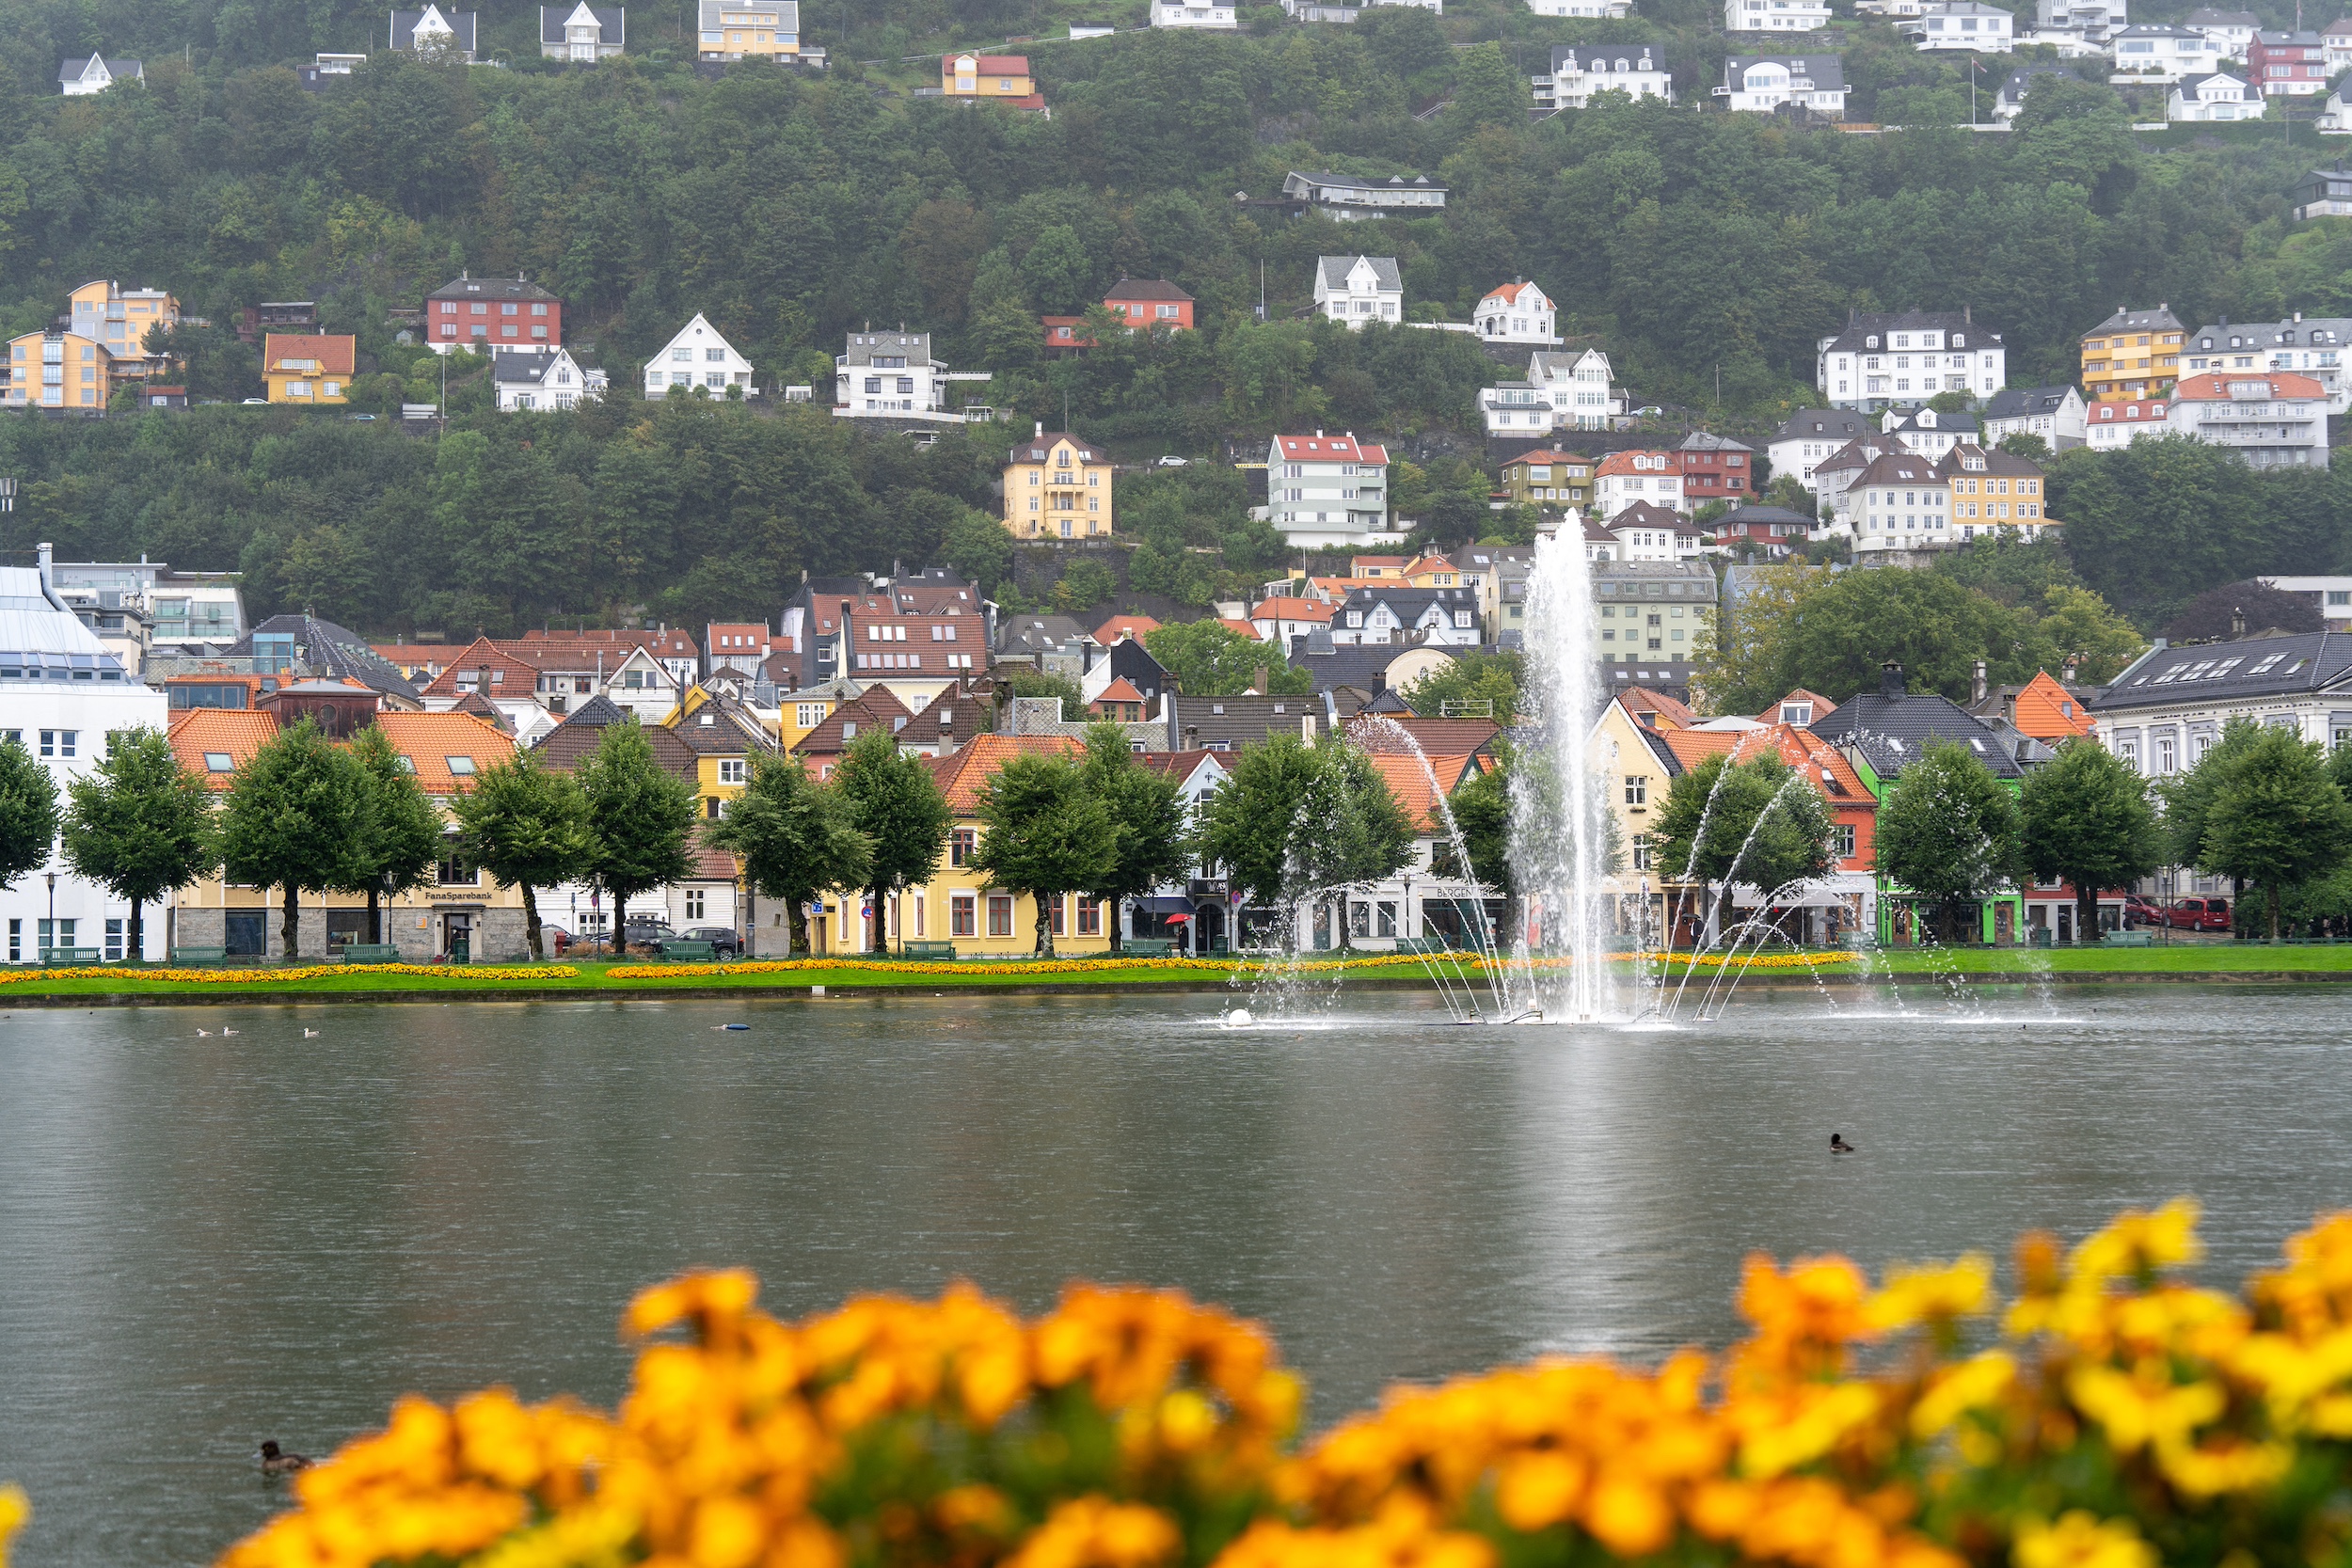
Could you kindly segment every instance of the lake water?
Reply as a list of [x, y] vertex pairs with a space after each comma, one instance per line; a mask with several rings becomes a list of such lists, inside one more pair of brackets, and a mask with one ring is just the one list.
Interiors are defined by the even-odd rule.
[[[36, 1504], [23, 1560], [39, 1568], [201, 1563], [283, 1502], [252, 1460], [262, 1437], [316, 1455], [373, 1424], [405, 1389], [443, 1396], [492, 1383], [612, 1402], [628, 1367], [613, 1326], [633, 1290], [692, 1264], [751, 1264], [771, 1309], [798, 1315], [869, 1289], [930, 1291], [961, 1275], [1034, 1310], [1072, 1276], [1172, 1284], [1268, 1320], [1313, 1385], [1318, 1423], [1370, 1402], [1383, 1386], [1565, 1349], [1644, 1355], [1735, 1333], [1730, 1299], [1743, 1253], [1841, 1250], [1869, 1263], [1993, 1249], [2033, 1224], [2078, 1235], [2121, 1207], [2200, 1195], [2217, 1278], [2235, 1282], [2319, 1209], [2352, 1204], [2344, 991], [2163, 989], [1983, 996], [1967, 1006], [1825, 1006], [1818, 995], [1741, 1001], [1719, 1022], [1681, 1032], [1542, 1026], [1453, 1028], [1424, 997], [1364, 995], [1317, 1023], [1220, 1029], [1221, 997], [847, 999], [734, 1004], [479, 1005], [18, 1012], [0, 1019], [0, 1476], [24, 1481]], [[1833, 1130], [1863, 1151], [1833, 1159]]]

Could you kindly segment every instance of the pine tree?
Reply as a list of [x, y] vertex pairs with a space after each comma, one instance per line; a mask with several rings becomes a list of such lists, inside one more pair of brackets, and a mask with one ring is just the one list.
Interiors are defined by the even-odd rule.
[[696, 795], [691, 784], [660, 766], [640, 726], [632, 721], [604, 726], [596, 752], [583, 761], [577, 775], [588, 806], [592, 844], [585, 865], [610, 900], [616, 947], [625, 930], [628, 899], [685, 878], [693, 867], [688, 843], [696, 816]]
[[824, 890], [862, 887], [871, 874], [873, 844], [855, 825], [853, 806], [837, 787], [810, 778], [799, 759], [757, 758], [749, 784], [709, 835], [710, 843], [738, 856], [748, 886], [756, 894], [786, 902], [788, 910], [788, 954], [810, 950], [805, 916], [808, 904]]
[[211, 796], [201, 777], [182, 770], [164, 733], [146, 726], [110, 734], [105, 756], [94, 771], [69, 785], [71, 803], [63, 828], [63, 854], [73, 872], [103, 886], [131, 904], [128, 948], [135, 960], [144, 958], [143, 908], [210, 871], [215, 863]]
[[486, 871], [501, 885], [521, 891], [530, 950], [534, 959], [545, 958], [541, 921], [534, 888], [571, 879], [589, 862], [595, 840], [589, 825], [589, 803], [579, 780], [546, 768], [532, 752], [524, 751], [477, 776], [475, 784], [453, 800], [451, 806], [460, 831], [460, 851], [468, 862]]
[[331, 744], [307, 718], [266, 742], [235, 772], [219, 817], [219, 841], [226, 878], [232, 882], [282, 888], [281, 957], [297, 958], [299, 894], [354, 886], [367, 875], [364, 848], [373, 831], [374, 790], [351, 753]]
[[1189, 863], [1186, 815], [1181, 782], [1174, 775], [1137, 764], [1124, 728], [1105, 721], [1089, 727], [1081, 770], [1086, 790], [1103, 804], [1109, 816], [1113, 852], [1104, 876], [1085, 891], [1108, 904], [1111, 950], [1120, 949], [1123, 928], [1122, 902], [1184, 875]]
[[2026, 867], [2043, 879], [2062, 879], [2074, 886], [2076, 942], [2087, 942], [2098, 928], [2097, 899], [2102, 889], [2126, 887], [2163, 864], [2163, 840], [2143, 778], [2127, 763], [2088, 738], [2077, 737], [2061, 745], [2055, 759], [2026, 779], [2021, 795], [2022, 847]]
[[371, 945], [383, 942], [383, 900], [424, 885], [432, 877], [444, 847], [441, 816], [379, 726], [369, 725], [352, 741], [349, 752], [373, 795], [372, 831], [355, 854], [354, 880], [338, 891], [362, 893], [368, 899], [368, 939]]
[[936, 782], [919, 758], [903, 754], [888, 730], [866, 730], [852, 740], [833, 780], [850, 804], [853, 823], [871, 844], [871, 862], [867, 876], [870, 949], [878, 953], [886, 950], [886, 896], [930, 880], [943, 855], [951, 821], [950, 810]]
[[1112, 874], [1117, 861], [1112, 818], [1103, 800], [1089, 792], [1081, 768], [1067, 755], [1021, 753], [1010, 756], [979, 790], [978, 815], [986, 830], [971, 863], [1004, 886], [1033, 896], [1037, 953], [1050, 958], [1054, 951], [1049, 910], [1067, 894], [1094, 888]]

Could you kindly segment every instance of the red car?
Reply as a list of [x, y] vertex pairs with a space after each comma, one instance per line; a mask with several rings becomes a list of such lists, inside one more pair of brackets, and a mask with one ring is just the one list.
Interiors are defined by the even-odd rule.
[[2217, 897], [2185, 897], [2173, 899], [2166, 912], [2166, 920], [2173, 928], [2201, 931], [2228, 932], [2233, 928], [2228, 900]]

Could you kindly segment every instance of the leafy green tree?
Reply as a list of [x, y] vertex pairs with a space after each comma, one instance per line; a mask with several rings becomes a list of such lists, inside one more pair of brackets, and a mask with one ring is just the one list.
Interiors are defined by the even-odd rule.
[[890, 733], [877, 729], [859, 734], [851, 742], [832, 781], [850, 804], [852, 822], [873, 846], [866, 888], [871, 907], [869, 944], [876, 953], [886, 949], [886, 899], [889, 895], [930, 882], [939, 864], [952, 821], [949, 807], [935, 779], [920, 758], [902, 753]]
[[307, 718], [265, 742], [234, 774], [219, 815], [219, 848], [228, 881], [282, 889], [280, 957], [297, 958], [299, 894], [353, 886], [365, 872], [364, 847], [374, 831], [375, 792], [350, 752], [330, 743]]
[[2076, 941], [2086, 941], [2098, 930], [2097, 901], [2102, 889], [2126, 888], [2163, 863], [2163, 838], [2144, 781], [2134, 768], [2090, 739], [2078, 737], [2061, 745], [2055, 759], [2027, 777], [2020, 797], [2021, 847], [2026, 865], [2041, 879], [2068, 880], [2076, 889]]
[[1185, 804], [1180, 780], [1173, 774], [1137, 763], [1123, 727], [1102, 721], [1089, 726], [1080, 769], [1085, 789], [1105, 809], [1110, 826], [1112, 853], [1104, 877], [1085, 891], [1108, 904], [1110, 947], [1117, 952], [1122, 943], [1124, 901], [1183, 876], [1191, 863]]
[[1311, 673], [1286, 665], [1284, 648], [1230, 629], [1212, 619], [1184, 624], [1164, 625], [1144, 635], [1145, 647], [1177, 683], [1180, 692], [1194, 697], [1232, 696], [1252, 689], [1262, 669], [1268, 674], [1264, 695], [1310, 694], [1315, 688]]
[[2283, 892], [2335, 873], [2352, 859], [2352, 806], [2331, 780], [2324, 749], [2283, 727], [2265, 727], [2236, 760], [2213, 796], [2197, 863], [2200, 869], [2259, 884], [2264, 891], [2270, 939], [2278, 939]]
[[1000, 666], [997, 674], [1002, 687], [1013, 698], [1059, 698], [1063, 705], [1061, 711], [1066, 721], [1073, 721], [1085, 709], [1085, 699], [1077, 682], [1065, 675], [1051, 672], [1041, 672], [1024, 665]]
[[443, 818], [379, 726], [369, 725], [353, 739], [348, 752], [373, 793], [370, 831], [365, 843], [355, 847], [351, 873], [355, 881], [339, 885], [335, 891], [362, 893], [367, 896], [369, 942], [383, 942], [382, 901], [427, 884], [445, 848]]
[[1457, 652], [1449, 662], [1423, 673], [1399, 693], [1416, 714], [1425, 717], [1441, 717], [1445, 705], [1484, 701], [1491, 704], [1491, 716], [1498, 724], [1508, 726], [1517, 723], [1523, 670], [1522, 656], [1515, 652], [1488, 654], [1468, 649]]
[[[1372, 757], [1360, 748], [1332, 737], [1311, 749], [1315, 767], [1301, 805], [1293, 856], [1311, 889], [1359, 888], [1392, 876], [1412, 858], [1416, 829]], [[1343, 950], [1352, 945], [1343, 899], [1339, 940]]]
[[1515, 897], [1518, 889], [1510, 854], [1511, 832], [1511, 779], [1517, 757], [1507, 741], [1498, 741], [1498, 766], [1468, 773], [1449, 797], [1449, 804], [1470, 857], [1471, 875], [1483, 885]]
[[1454, 114], [1466, 128], [1516, 125], [1525, 122], [1528, 97], [1525, 81], [1505, 56], [1500, 43], [1480, 43], [1462, 53], [1456, 60]]
[[15, 736], [0, 736], [0, 887], [11, 887], [19, 878], [46, 863], [58, 832], [59, 815], [55, 780]]
[[1952, 742], [1931, 741], [1922, 756], [1906, 765], [1882, 800], [1874, 832], [1876, 870], [1891, 883], [1937, 905], [1942, 938], [1957, 941], [1965, 907], [2016, 882], [2025, 869], [2018, 799], [1967, 748]]
[[852, 805], [838, 788], [809, 777], [799, 758], [755, 758], [750, 782], [709, 834], [711, 843], [741, 860], [746, 882], [755, 894], [786, 902], [788, 925], [787, 955], [811, 951], [806, 925], [806, 907], [826, 890], [861, 888], [871, 875], [873, 842], [855, 826]]
[[451, 808], [459, 831], [459, 850], [467, 862], [488, 872], [501, 885], [521, 891], [530, 950], [534, 959], [545, 958], [541, 919], [533, 889], [570, 880], [590, 863], [596, 843], [588, 800], [578, 778], [547, 768], [530, 750], [478, 774], [473, 786], [453, 798]]
[[1049, 958], [1055, 953], [1049, 910], [1067, 894], [1090, 890], [1115, 874], [1117, 863], [1114, 823], [1104, 802], [1089, 791], [1081, 767], [1067, 755], [1024, 752], [1009, 756], [979, 790], [978, 814], [985, 830], [971, 863], [1003, 886], [1032, 895], [1035, 911], [1035, 951]]
[[1319, 769], [1313, 752], [1296, 736], [1279, 731], [1263, 742], [1244, 746], [1235, 757], [1228, 782], [1206, 801], [1198, 832], [1202, 861], [1224, 866], [1232, 887], [1245, 892], [1255, 905], [1280, 905], [1290, 878], [1292, 847], [1301, 829], [1300, 816]]
[[687, 877], [693, 867], [690, 840], [698, 811], [693, 785], [660, 765], [641, 727], [633, 720], [604, 726], [596, 751], [580, 763], [577, 776], [587, 805], [591, 843], [585, 868], [610, 900], [616, 952], [624, 930], [628, 899]]
[[2186, 770], [2160, 783], [2167, 857], [2173, 865], [2197, 865], [2201, 861], [2207, 833], [2212, 821], [2215, 800], [2261, 737], [2261, 727], [2250, 720], [2240, 718], [2227, 721], [2218, 739]]
[[210, 871], [216, 863], [212, 845], [212, 801], [203, 779], [181, 769], [164, 732], [144, 726], [109, 734], [105, 755], [94, 771], [71, 783], [62, 837], [63, 858], [75, 872], [131, 903], [128, 949], [135, 959], [144, 958], [143, 908]]
[[1790, 888], [1834, 869], [1835, 815], [1818, 789], [1775, 752], [1737, 762], [1730, 753], [1715, 753], [1674, 780], [1651, 833], [1653, 861], [1663, 879], [1695, 881], [1703, 901], [1710, 885], [1720, 885], [1713, 918], [1719, 932], [1731, 928], [1734, 887], [1743, 881], [1758, 889], [1768, 906]]
[[1054, 610], [1066, 614], [1079, 614], [1108, 602], [1118, 590], [1117, 580], [1106, 565], [1090, 558], [1082, 558], [1069, 565], [1055, 585], [1052, 597]]

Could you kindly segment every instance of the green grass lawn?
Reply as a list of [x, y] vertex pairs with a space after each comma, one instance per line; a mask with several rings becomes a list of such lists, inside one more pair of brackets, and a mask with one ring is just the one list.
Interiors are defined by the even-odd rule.
[[[77, 975], [0, 984], [0, 1010], [16, 999], [92, 997], [202, 996], [225, 1005], [272, 1000], [357, 998], [419, 993], [484, 999], [590, 995], [655, 996], [669, 992], [807, 993], [810, 987], [845, 990], [968, 990], [1065, 987], [1073, 989], [1155, 985], [1208, 990], [1224, 985], [1230, 971], [1106, 960], [1047, 973], [1012, 963], [965, 963], [947, 973], [910, 973], [852, 961], [803, 970], [613, 977], [610, 962], [589, 961], [525, 979], [487, 980], [443, 974], [393, 974], [363, 967], [277, 982], [205, 983], [158, 965], [135, 976]], [[2127, 949], [1899, 949], [1872, 954], [1867, 973], [1923, 978], [1940, 974], [2031, 978], [2047, 974], [2295, 976], [2352, 972], [2352, 945], [2293, 947], [2214, 942]], [[1426, 981], [1426, 970], [1418, 958], [1350, 967], [1346, 981]], [[1751, 969], [1743, 981], [1810, 983], [1815, 971], [1802, 966]], [[1862, 974], [1866, 968], [1842, 952], [1816, 954], [1822, 977]]]

